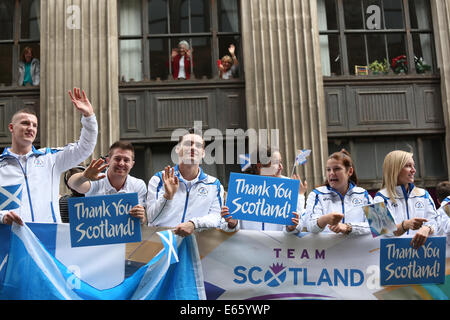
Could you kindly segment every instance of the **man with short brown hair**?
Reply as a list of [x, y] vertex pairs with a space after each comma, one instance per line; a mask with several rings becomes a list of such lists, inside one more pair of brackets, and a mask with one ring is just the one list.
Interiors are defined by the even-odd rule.
[[28, 222], [51, 223], [61, 223], [59, 208], [59, 193], [60, 177], [62, 173], [82, 162], [92, 154], [96, 145], [98, 130], [96, 118], [92, 107], [84, 92], [74, 87], [74, 92], [69, 91], [69, 95], [74, 106], [82, 115], [82, 128], [79, 141], [69, 144], [62, 148], [45, 148], [37, 150], [33, 145], [37, 135], [38, 119], [35, 112], [25, 108], [15, 113], [8, 127], [12, 137], [11, 147], [5, 148], [0, 157], [0, 185], [4, 196], [17, 200], [13, 194], [7, 194], [5, 187], [15, 187], [21, 194], [20, 208], [8, 209], [7, 200], [0, 204], [0, 223], [8, 224]]
[[[143, 225], [146, 221], [146, 216], [145, 205], [147, 192], [147, 188], [145, 182], [130, 175], [129, 174], [135, 163], [135, 155], [134, 148], [131, 143], [122, 141], [117, 141], [110, 146], [109, 152], [105, 162], [103, 159], [93, 160], [87, 169], [70, 177], [68, 184], [72, 189], [86, 196], [105, 195], [110, 195], [120, 193], [137, 193], [139, 204], [134, 207], [129, 211], [130, 215], [140, 219]], [[107, 168], [106, 174], [101, 173]]]

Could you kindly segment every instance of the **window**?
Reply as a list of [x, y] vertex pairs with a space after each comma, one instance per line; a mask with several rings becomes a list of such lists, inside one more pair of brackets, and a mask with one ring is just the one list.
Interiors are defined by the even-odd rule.
[[226, 55], [230, 55], [228, 49], [232, 43], [236, 48], [235, 52], [239, 62], [241, 58], [239, 8], [239, 0], [119, 0], [120, 81], [124, 82], [135, 81], [156, 81], [173, 80], [179, 69], [178, 65], [171, 62], [173, 50], [178, 48], [180, 41], [187, 41], [190, 59], [184, 60], [187, 79], [218, 79], [218, 71], [217, 60]]
[[40, 59], [40, 0], [10, 0], [10, 1], [0, 1], [0, 86], [18, 86], [19, 72], [18, 66], [20, 62], [23, 50], [27, 47], [31, 48], [33, 54], [33, 58]]
[[415, 178], [416, 184], [428, 188], [433, 187], [439, 182], [447, 179], [446, 167], [445, 140], [443, 136], [439, 135], [397, 135], [394, 137], [366, 137], [329, 139], [328, 143], [329, 155], [344, 148], [349, 151], [355, 164], [355, 168], [359, 181], [359, 185], [370, 190], [376, 190], [380, 188], [380, 184], [382, 180], [382, 169], [385, 156], [390, 152], [394, 150], [400, 150], [412, 152], [414, 157], [416, 171]]
[[432, 73], [436, 71], [430, 4], [428, 0], [318, 0], [318, 10], [319, 32], [323, 72], [324, 76], [354, 75], [361, 71], [373, 74], [379, 73], [412, 74]]

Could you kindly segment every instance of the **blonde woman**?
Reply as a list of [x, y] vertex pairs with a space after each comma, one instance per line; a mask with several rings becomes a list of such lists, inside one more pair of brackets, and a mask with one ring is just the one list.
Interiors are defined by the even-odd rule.
[[414, 235], [410, 245], [417, 249], [424, 244], [428, 237], [434, 233], [436, 229], [437, 215], [436, 209], [432, 199], [426, 190], [419, 188], [414, 185], [414, 177], [416, 172], [413, 158], [413, 154], [405, 151], [396, 150], [389, 153], [385, 158], [383, 166], [383, 174], [382, 189], [375, 195], [374, 202], [380, 202], [384, 201], [392, 215], [397, 226], [397, 230], [393, 232], [395, 236], [400, 236], [404, 234]]

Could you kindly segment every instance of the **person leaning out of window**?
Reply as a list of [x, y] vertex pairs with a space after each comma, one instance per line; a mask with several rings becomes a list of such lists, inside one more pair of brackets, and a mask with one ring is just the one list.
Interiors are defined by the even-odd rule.
[[192, 51], [188, 42], [183, 40], [178, 43], [178, 49], [173, 49], [172, 52], [171, 57], [172, 71], [172, 75], [175, 80], [190, 80], [191, 66], [192, 62], [191, 57]]
[[374, 202], [376, 203], [384, 201], [392, 215], [397, 228], [394, 232], [394, 236], [400, 236], [406, 233], [409, 236], [413, 236], [410, 245], [417, 249], [423, 245], [429, 236], [435, 233], [437, 225], [437, 213], [434, 203], [429, 194], [426, 190], [419, 188], [414, 185], [414, 179], [416, 171], [412, 153], [399, 150], [395, 150], [386, 155], [383, 165], [383, 170], [382, 189], [375, 195]]
[[20, 60], [18, 64], [18, 74], [19, 72], [18, 85], [20, 86], [24, 86], [28, 85], [37, 86], [40, 84], [40, 61], [34, 57], [31, 47], [25, 47], [21, 55]]
[[227, 79], [225, 80], [236, 78], [238, 77], [238, 66], [239, 64], [237, 59], [235, 55], [235, 47], [232, 43], [229, 47], [228, 51], [229, 51], [230, 55], [225, 55], [222, 59], [218, 60], [218, 64], [219, 74], [220, 79]]

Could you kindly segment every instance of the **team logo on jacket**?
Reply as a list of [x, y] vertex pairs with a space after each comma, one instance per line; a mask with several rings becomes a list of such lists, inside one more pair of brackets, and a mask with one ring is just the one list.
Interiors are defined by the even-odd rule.
[[424, 207], [424, 206], [423, 202], [416, 202], [415, 207], [417, 209], [423, 209]]
[[198, 189], [198, 195], [202, 197], [206, 197], [208, 195], [208, 191], [206, 187], [202, 187]]
[[44, 167], [44, 163], [43, 159], [42, 159], [39, 157], [37, 157], [34, 162], [35, 166], [38, 167]]
[[359, 206], [363, 204], [363, 200], [362, 200], [358, 198], [354, 198], [353, 200], [352, 198], [352, 204], [355, 206]]

